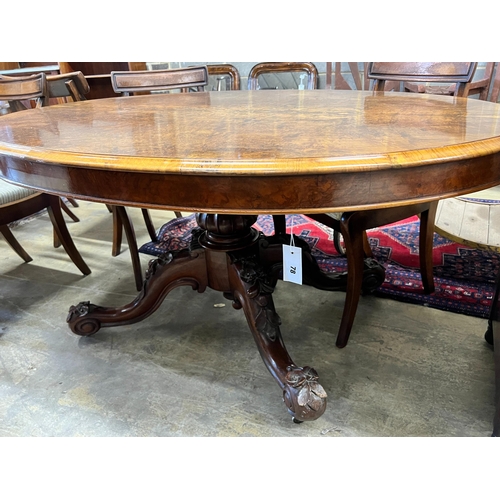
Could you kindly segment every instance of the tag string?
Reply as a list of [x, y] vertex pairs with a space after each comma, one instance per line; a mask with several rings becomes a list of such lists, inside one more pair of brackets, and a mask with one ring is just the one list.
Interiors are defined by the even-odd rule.
[[293, 213], [291, 216], [290, 234], [290, 246], [295, 246], [293, 231], [294, 219]]

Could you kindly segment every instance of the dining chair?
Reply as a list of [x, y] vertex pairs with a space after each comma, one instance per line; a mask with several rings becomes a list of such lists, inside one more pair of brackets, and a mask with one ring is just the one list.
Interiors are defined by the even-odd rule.
[[[301, 88], [309, 90], [317, 89], [319, 80], [318, 71], [315, 65], [311, 62], [262, 62], [253, 66], [250, 71], [248, 77], [247, 86], [248, 90], [265, 90], [283, 88]], [[286, 233], [286, 220], [284, 215], [273, 215], [273, 219], [275, 234], [277, 235]], [[283, 76], [286, 74], [290, 75], [288, 81], [284, 81]], [[263, 88], [259, 83], [261, 78], [265, 86]], [[307, 78], [306, 83], [302, 81]], [[277, 75], [282, 76], [281, 80]]]
[[[368, 63], [349, 62], [345, 63], [337, 62], [326, 62], [325, 89], [346, 90], [369, 90], [370, 81], [367, 77], [367, 71], [366, 71]], [[345, 66], [347, 63], [347, 67], [343, 70], [343, 65]], [[360, 72], [360, 64], [362, 70]]]
[[240, 74], [237, 68], [231, 64], [221, 63], [222, 64], [207, 65], [208, 75], [216, 77], [216, 87], [211, 88], [214, 90], [221, 91], [223, 86], [222, 83], [225, 81], [224, 90], [240, 90]]
[[[487, 62], [484, 71], [480, 77], [471, 81], [468, 85], [467, 97], [478, 95], [478, 99], [487, 101], [491, 85], [493, 79], [493, 75], [496, 62]], [[456, 95], [456, 84], [440, 85], [429, 85], [425, 83], [417, 83], [405, 82], [404, 87], [405, 91], [421, 93], [426, 93], [444, 95]], [[478, 77], [478, 71], [476, 71], [475, 76]]]
[[407, 82], [420, 82], [434, 84], [453, 83], [453, 95], [460, 97], [464, 97], [468, 96], [471, 82], [476, 69], [477, 63], [469, 62], [415, 62], [411, 63], [407, 62], [402, 63], [394, 62], [373, 62], [368, 64], [367, 75], [374, 82], [373, 91], [381, 91], [385, 90], [385, 85], [387, 81], [400, 82], [403, 84]]
[[[318, 71], [315, 65], [311, 62], [263, 62], [257, 64], [251, 68], [248, 77], [247, 86], [248, 90], [258, 90], [284, 88], [302, 88], [310, 90], [318, 88]], [[284, 81], [285, 74], [289, 75], [288, 81]], [[299, 81], [297, 81], [297, 74], [299, 74]], [[305, 77], [307, 82], [302, 82]], [[262, 81], [264, 86], [259, 83]]]
[[126, 71], [147, 70], [146, 62], [103, 62], [105, 61], [93, 62], [88, 61], [86, 62], [58, 62], [60, 73], [70, 73], [80, 71], [86, 79], [90, 87], [90, 91], [86, 96], [87, 100], [92, 100], [106, 98], [111, 98], [116, 96], [111, 84], [110, 71]]
[[0, 100], [8, 102], [10, 112], [15, 112], [45, 105], [48, 99], [46, 77], [44, 73], [40, 73], [27, 76], [10, 76], [0, 75]]
[[[114, 71], [110, 73], [113, 90], [117, 93], [127, 96], [131, 94], [141, 94], [154, 92], [177, 91], [186, 92], [193, 91], [202, 92], [208, 84], [208, 70], [206, 66], [194, 66], [190, 67], [171, 69], [127, 71]], [[132, 222], [124, 206], [113, 206], [113, 215], [116, 222], [115, 229], [123, 225], [129, 244], [129, 249], [132, 259], [137, 289], [142, 290], [142, 271], [140, 265], [139, 254]], [[141, 209], [151, 241], [157, 241], [157, 235], [151, 218], [148, 209], [142, 207]], [[113, 238], [114, 244], [114, 251], [119, 251], [121, 240], [121, 233], [116, 233]], [[174, 211], [176, 217], [182, 217], [182, 212]]]
[[[46, 75], [46, 84], [48, 93], [48, 97], [41, 97], [34, 101], [31, 99], [22, 101], [12, 100], [9, 105], [9, 111], [13, 112], [27, 109], [27, 104], [28, 102], [31, 108], [33, 101], [35, 106], [40, 107], [46, 106], [50, 103], [51, 91], [51, 87], [49, 81], [52, 78], [58, 79], [64, 75]], [[39, 77], [39, 73], [20, 77], [26, 80], [23, 84], [24, 86], [31, 85], [31, 89], [36, 92], [37, 86], [33, 86]], [[0, 75], [0, 79], [4, 81], [4, 93], [5, 91], [8, 95], [9, 81], [11, 85], [17, 85], [15, 77]], [[79, 222], [79, 219], [61, 199], [61, 207], [66, 214], [75, 222]], [[57, 247], [61, 245], [57, 237], [57, 233], [54, 231], [54, 246]], [[79, 206], [71, 197], [66, 199], [74, 206]]]
[[[107, 204], [107, 208], [111, 212], [113, 217], [112, 256], [116, 256], [120, 254], [123, 234], [124, 229], [130, 251], [136, 286], [137, 291], [142, 288], [142, 275], [135, 234], [131, 219], [127, 211], [116, 206]], [[86, 96], [92, 91], [87, 80], [81, 71], [71, 71], [73, 72], [47, 76], [48, 93], [51, 100], [78, 101], [86, 100]], [[150, 235], [156, 236], [148, 211], [143, 211], [146, 227]], [[75, 203], [71, 198], [69, 201]], [[57, 240], [54, 245], [57, 246]]]
[[[86, 79], [80, 71], [75, 72], [54, 74], [47, 75], [47, 85], [49, 97], [48, 104], [79, 101], [86, 100], [85, 95], [90, 92], [90, 88]], [[74, 221], [78, 221], [72, 213], [68, 213], [66, 209], [66, 204], [62, 203], [62, 207]], [[66, 198], [73, 206], [77, 207], [78, 203], [72, 198]]]
[[74, 71], [74, 72], [51, 75], [47, 75], [47, 83], [49, 95], [49, 98], [58, 99], [63, 99], [66, 101], [79, 101], [86, 100], [86, 96], [90, 91], [90, 87], [87, 80], [81, 71]]
[[[0, 179], [0, 232], [11, 247], [25, 262], [30, 262], [32, 259], [12, 233], [9, 224], [47, 209], [51, 221], [54, 229], [55, 237], [62, 245], [73, 262], [84, 275], [89, 275], [91, 271], [76, 248], [64, 220], [61, 208], [63, 204], [58, 196], [51, 195], [15, 185]], [[10, 112], [18, 112], [31, 108], [30, 103], [34, 103], [35, 107], [40, 107], [48, 103], [49, 95], [45, 73], [41, 73], [23, 77], [0, 77], [0, 100], [8, 102]]]
[[[428, 202], [402, 207], [321, 214], [304, 214], [309, 217], [333, 229], [337, 236], [342, 235], [344, 247], [338, 250], [346, 255], [348, 273], [345, 302], [341, 322], [337, 336], [336, 345], [341, 348], [346, 346], [351, 332], [362, 288], [363, 278], [364, 259], [372, 256], [366, 230], [395, 222], [416, 215], [420, 215], [419, 253], [421, 274], [424, 293], [429, 294], [434, 291], [432, 260], [434, 225], [438, 202]], [[430, 82], [440, 84], [447, 82], [455, 84], [455, 92], [457, 96], [467, 97], [468, 85], [473, 77], [477, 62], [457, 63], [387, 63], [371, 62], [366, 66], [367, 76], [373, 83], [373, 90], [378, 91], [387, 90], [386, 82], [390, 84], [392, 89], [402, 86], [403, 82]]]

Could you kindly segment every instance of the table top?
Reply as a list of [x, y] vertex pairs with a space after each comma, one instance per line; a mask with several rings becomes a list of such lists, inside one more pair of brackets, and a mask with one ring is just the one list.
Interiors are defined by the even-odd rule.
[[86, 101], [30, 110], [0, 117], [0, 173], [13, 182], [62, 195], [69, 194], [92, 200], [162, 208], [231, 213], [315, 213], [337, 210], [384, 207], [438, 199], [483, 189], [500, 183], [500, 105], [477, 100], [424, 94], [317, 90], [312, 91], [274, 90], [151, 95]]

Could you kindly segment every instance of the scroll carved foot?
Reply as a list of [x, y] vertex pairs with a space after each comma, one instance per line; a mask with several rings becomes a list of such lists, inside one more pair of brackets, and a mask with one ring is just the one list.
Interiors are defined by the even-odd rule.
[[75, 306], [70, 306], [67, 318], [66, 320], [70, 325], [71, 330], [78, 335], [87, 336], [93, 335], [99, 331], [101, 327], [101, 323], [97, 317], [94, 314], [106, 309], [95, 305], [88, 302], [81, 302]]
[[207, 285], [207, 275], [205, 254], [203, 249], [192, 250], [183, 250], [179, 252], [165, 254], [151, 261], [148, 268], [142, 290], [138, 296], [130, 303], [121, 307], [102, 307], [84, 301], [75, 306], [71, 306], [68, 313], [67, 322], [74, 333], [85, 336], [93, 335], [103, 327], [108, 327], [136, 323], [151, 315], [161, 304], [168, 293], [173, 289], [179, 286], [187, 285], [200, 292], [204, 291]]
[[272, 272], [262, 267], [251, 254], [239, 259], [233, 255], [231, 264], [229, 268], [229, 278], [232, 291], [230, 295], [234, 299], [233, 306], [238, 309], [242, 308], [244, 312], [262, 358], [266, 366], [283, 390], [283, 397], [286, 407], [296, 422], [315, 420], [325, 412], [327, 394], [318, 381], [318, 374], [313, 368], [307, 367], [302, 368], [297, 366], [290, 357], [283, 342], [279, 326], [282, 322], [275, 310], [272, 294], [276, 280]]

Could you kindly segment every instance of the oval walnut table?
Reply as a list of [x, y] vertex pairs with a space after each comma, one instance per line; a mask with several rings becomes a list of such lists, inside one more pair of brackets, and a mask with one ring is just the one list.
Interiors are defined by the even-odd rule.
[[[72, 332], [89, 336], [102, 328], [139, 322], [155, 311], [171, 289], [185, 284], [201, 292], [208, 287], [223, 292], [236, 309], [242, 308], [266, 366], [283, 390], [284, 403], [296, 421], [315, 420], [326, 410], [326, 395], [313, 368], [296, 366], [285, 348], [280, 331], [280, 321], [273, 304], [272, 293], [282, 269], [281, 240], [265, 237], [252, 228], [258, 214], [317, 213], [411, 205], [468, 193], [500, 184], [500, 105], [470, 99], [403, 93], [380, 93], [345, 91], [252, 91], [154, 95], [87, 101], [35, 109], [0, 118], [0, 172], [10, 182], [56, 194], [112, 204], [197, 212], [198, 227], [188, 250], [163, 255], [150, 264], [141, 293], [133, 302], [118, 308], [102, 307], [86, 302], [71, 307], [68, 319]], [[305, 245], [303, 251], [304, 282], [321, 288], [334, 290], [343, 278], [323, 275]]]

